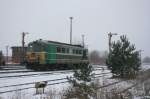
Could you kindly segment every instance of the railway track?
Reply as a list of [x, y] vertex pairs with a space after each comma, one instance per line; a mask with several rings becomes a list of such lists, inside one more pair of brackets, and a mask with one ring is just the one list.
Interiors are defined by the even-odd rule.
[[[16, 68], [12, 67], [6, 67], [0, 70], [0, 74], [1, 74], [4, 73], [2, 74], [7, 73], [15, 73], [28, 72], [48, 72], [46, 71], [37, 71], [26, 69], [25, 67], [21, 67], [21, 69], [19, 66], [16, 66], [20, 68], [18, 68], [14, 67]], [[102, 67], [94, 67], [94, 70], [107, 70], [106, 66], [105, 68], [103, 67]], [[59, 70], [58, 69], [58, 71], [59, 71]]]
[[66, 71], [62, 71], [48, 72], [39, 72], [41, 73], [37, 72], [33, 72], [33, 74], [31, 71], [31, 74], [19, 74], [7, 76], [0, 76], [0, 78], [11, 78], [22, 77], [26, 77], [31, 76], [29, 77], [34, 76], [40, 75], [39, 76], [43, 75], [56, 74], [61, 74], [68, 73], [72, 72], [72, 70], [68, 70]]
[[[33, 85], [34, 83], [35, 85], [35, 82], [42, 81], [38, 78], [48, 77], [50, 77], [46, 75], [57, 74], [63, 74], [67, 75], [69, 73], [73, 72], [72, 70], [58, 71], [47, 71], [41, 72], [24, 70], [22, 71], [15, 71], [13, 70], [9, 71], [0, 71], [0, 74], [4, 74], [0, 76], [0, 80], [8, 80], [7, 82], [15, 81], [15, 79], [18, 78], [20, 78], [17, 81], [22, 80], [22, 77], [32, 77], [29, 79], [33, 78], [32, 79], [31, 81], [33, 80], [34, 82], [28, 82], [28, 81], [25, 83], [24, 83], [21, 81], [20, 84], [18, 83], [19, 84], [15, 83], [17, 84], [6, 83], [5, 85], [1, 86], [0, 85], [0, 89], [3, 89], [0, 92], [0, 94], [10, 92], [21, 90], [30, 89], [30, 88], [34, 88]], [[55, 78], [57, 78], [58, 79], [45, 80], [43, 81], [47, 81], [49, 82], [48, 84], [49, 86], [52, 85], [64, 83], [68, 82], [68, 81], [65, 76], [65, 78], [59, 78], [59, 76]], [[103, 72], [100, 74], [95, 74], [96, 77], [105, 77], [103, 76], [108, 75], [111, 73], [109, 72], [105, 72], [104, 73], [104, 69], [100, 68], [94, 68], [94, 71], [100, 71], [102, 70]], [[17, 90], [11, 89], [15, 87], [20, 87], [20, 89], [15, 89]], [[2, 83], [5, 83], [5, 81], [2, 81]], [[35, 75], [37, 77], [34, 77]], [[12, 78], [16, 78], [14, 79], [12, 79]], [[95, 72], [98, 73], [100, 72]], [[19, 74], [14, 74], [17, 73]], [[6, 88], [7, 90], [4, 89]], [[27, 79], [29, 78], [25, 78]], [[25, 74], [22, 74], [23, 73]], [[33, 79], [34, 78], [34, 81]], [[25, 88], [22, 88], [23, 87]]]
[[[10, 87], [17, 86], [26, 85], [30, 84], [34, 84], [36, 82], [31, 82], [29, 83], [17, 84], [5, 86], [0, 86], [0, 88]], [[93, 74], [97, 77], [99, 77], [106, 76], [108, 74], [110, 74], [110, 72], [106, 73], [96, 74]], [[56, 79], [50, 80], [46, 80], [47, 82], [56, 81], [63, 80], [67, 80], [66, 76], [65, 78]]]
[[[27, 86], [25, 88], [15, 89], [3, 91], [0, 91], [0, 94], [11, 92], [15, 91], [19, 91], [28, 89], [35, 88], [33, 85], [34, 83], [36, 82], [31, 82], [29, 83], [16, 84], [12, 85], [1, 86], [0, 89], [5, 88], [13, 87], [28, 85], [32, 85], [32, 86], [27, 87]], [[67, 83], [68, 82], [66, 78], [65, 76], [65, 78], [55, 79], [49, 80], [45, 80], [49, 82], [48, 85], [49, 86], [59, 84]], [[99, 87], [97, 88], [99, 89], [109, 87], [114, 85], [128, 81], [129, 80], [118, 80], [120, 81], [116, 81], [106, 84], [107, 85], [103, 85]], [[118, 92], [118, 94], [123, 93], [134, 87], [138, 85], [138, 83], [136, 83], [123, 89], [122, 91]], [[103, 77], [107, 75], [107, 73], [100, 73], [102, 74], [95, 74], [96, 77], [95, 78]], [[96, 68], [95, 70], [102, 70], [100, 68]], [[111, 72], [108, 73], [109, 75], [110, 73]], [[40, 74], [43, 75], [45, 74]], [[105, 78], [108, 79], [110, 78]], [[57, 82], [58, 81], [60, 82]], [[51, 83], [52, 82], [54, 83]]]
[[0, 74], [5, 74], [16, 73], [20, 73], [31, 72], [35, 72], [37, 71], [29, 70], [24, 70], [18, 71], [14, 70], [16, 71], [10, 70], [12, 71], [0, 71]]
[[[26, 83], [13, 85], [3, 86], [0, 87], [0, 89], [3, 88], [9, 87], [13, 87], [27, 85], [31, 85], [33, 86], [22, 88], [16, 89], [4, 91], [0, 91], [0, 94], [2, 94], [15, 91], [28, 90], [26, 89], [36, 88], [32, 85], [36, 83], [34, 82], [30, 82], [32, 83]], [[49, 82], [53, 82], [55, 83], [48, 83], [48, 86], [60, 84], [69, 82], [68, 81], [66, 77], [64, 78], [49, 80], [45, 80]], [[128, 81], [129, 80], [117, 80], [119, 81], [114, 81], [105, 85], [103, 85], [97, 88], [98, 89], [109, 87], [114, 85]], [[137, 83], [135, 84], [134, 84], [126, 88], [119, 92], [118, 93], [118, 94], [123, 93], [132, 88], [136, 86], [137, 86], [138, 83]], [[109, 77], [106, 78], [107, 74], [108, 73], [102, 73], [100, 74], [95, 74], [95, 76], [94, 78], [106, 77], [104, 78], [107, 79], [111, 78]], [[54, 82], [55, 81], [61, 81], [59, 82]]]
[[[52, 71], [34, 71], [28, 70], [24, 70], [22, 71], [0, 71], [0, 75], [1, 73], [0, 78], [1, 80], [1, 78], [5, 79], [3, 78], [7, 79], [11, 78], [24, 77], [28, 77], [39, 76], [53, 74], [62, 74], [74, 72], [71, 70], [66, 70]], [[104, 69], [100, 68], [94, 68], [94, 71], [99, 71], [100, 70], [104, 71]]]
[[[53, 82], [55, 83], [48, 83], [48, 86], [53, 85], [65, 83], [69, 82], [67, 78], [66, 77], [64, 78], [57, 79], [49, 80], [45, 80], [48, 82]], [[31, 82], [29, 83], [17, 84], [5, 86], [1, 86], [0, 89], [8, 87], [14, 87], [26, 85], [32, 85], [36, 83], [37, 82]], [[0, 94], [11, 92], [15, 91], [19, 91], [28, 89], [35, 88], [34, 86], [30, 86], [32, 87], [27, 87], [23, 88], [10, 90], [4, 91], [0, 91]], [[102, 73], [100, 74], [94, 74], [97, 75], [93, 78], [97, 78], [107, 76], [107, 73]], [[59, 82], [54, 82], [55, 81], [61, 81]], [[111, 77], [106, 78], [108, 79]], [[105, 74], [105, 75], [104, 76], [104, 74]]]
[[24, 66], [1, 66], [2, 69], [26, 69], [26, 67]]
[[[65, 70], [66, 71], [34, 72], [30, 74], [16, 74], [16, 75], [9, 75], [9, 76], [0, 76], [0, 78], [16, 78], [16, 77], [27, 77], [30, 76], [31, 77], [31, 76], [37, 76], [38, 74], [40, 77], [41, 75], [49, 75], [49, 74], [65, 74], [65, 73], [70, 73], [73, 72], [72, 70]], [[95, 71], [99, 70], [99, 69], [96, 69]], [[29, 73], [29, 72], [25, 72], [25, 73]], [[110, 73], [110, 72], [107, 72], [107, 73]], [[20, 73], [22, 73], [21, 71]], [[7, 73], [5, 73], [6, 75]], [[30, 71], [31, 72], [31, 71]], [[4, 73], [3, 73], [4, 74]]]

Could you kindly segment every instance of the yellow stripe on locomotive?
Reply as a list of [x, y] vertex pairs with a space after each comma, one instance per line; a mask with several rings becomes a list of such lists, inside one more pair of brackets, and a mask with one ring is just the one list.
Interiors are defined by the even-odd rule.
[[45, 56], [45, 52], [27, 52], [27, 61], [31, 63], [34, 63], [45, 64], [45, 58], [46, 60]]

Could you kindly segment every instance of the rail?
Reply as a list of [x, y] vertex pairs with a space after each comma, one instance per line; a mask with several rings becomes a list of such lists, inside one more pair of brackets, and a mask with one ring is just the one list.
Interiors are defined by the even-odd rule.
[[[73, 71], [69, 70], [67, 71], [60, 71], [47, 73], [40, 73], [34, 74], [36, 73], [30, 74], [26, 74], [18, 75], [8, 76], [4, 76], [0, 77], [0, 79], [3, 78], [8, 78], [21, 77], [33, 76], [40, 75], [45, 75], [57, 73], [64, 73], [68, 72], [66, 73], [71, 72]], [[109, 73], [110, 73], [110, 72], [109, 71]]]
[[[10, 87], [19, 86], [32, 84], [37, 83], [35, 82], [29, 82], [31, 83], [18, 84], [10, 85], [4, 86], [0, 86], [0, 88]], [[55, 79], [51, 80], [45, 80], [48, 82], [57, 81], [62, 80], [66, 80], [68, 78], [64, 77], [66, 78]], [[110, 74], [110, 72], [106, 72], [108, 73], [95, 74], [93, 75], [100, 75], [101, 78], [101, 75], [106, 74]]]
[[[66, 80], [68, 81], [66, 81], [59, 82], [48, 84], [49, 85], [54, 85], [64, 83], [70, 82], [67, 80], [67, 78], [66, 77], [64, 78], [51, 80], [45, 80], [49, 82], [52, 81], [65, 80]], [[25, 87], [27, 88], [13, 89], [15, 90], [2, 91], [0, 93], [1, 94], [10, 92], [24, 90], [34, 88], [36, 87]], [[27, 85], [36, 83], [37, 82], [32, 82], [30, 83], [18, 84], [14, 85], [4, 86], [0, 87], [0, 88], [11, 87], [25, 85]], [[96, 77], [93, 78], [95, 78], [107, 76], [102, 74], [107, 74], [109, 73], [105, 73], [101, 74], [103, 73], [99, 74], [94, 74], [96, 75], [100, 75]]]

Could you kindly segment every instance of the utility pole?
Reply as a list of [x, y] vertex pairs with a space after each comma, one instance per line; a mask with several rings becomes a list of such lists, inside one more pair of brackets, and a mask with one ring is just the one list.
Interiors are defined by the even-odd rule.
[[6, 49], [6, 61], [8, 64], [8, 50], [9, 46], [7, 44]]
[[26, 32], [23, 32], [22, 35], [22, 60], [20, 61], [24, 62], [25, 56], [25, 35], [30, 33]]
[[145, 50], [141, 50], [137, 51], [139, 52], [140, 62], [142, 66], [142, 51], [143, 51]]
[[70, 44], [72, 44], [72, 21], [73, 17], [69, 17], [70, 19]]
[[108, 43], [109, 47], [109, 53], [111, 53], [111, 48], [112, 42], [111, 44], [111, 39], [113, 35], [119, 35], [116, 33], [110, 33], [112, 32], [108, 33], [108, 38], [109, 42], [108, 40], [109, 45]]
[[84, 39], [85, 35], [82, 35], [82, 44], [84, 48], [85, 46]]

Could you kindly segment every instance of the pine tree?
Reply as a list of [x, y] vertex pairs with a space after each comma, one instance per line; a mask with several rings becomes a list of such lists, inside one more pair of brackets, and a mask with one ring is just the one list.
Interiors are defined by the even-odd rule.
[[93, 71], [92, 65], [87, 65], [89, 64], [86, 65], [81, 63], [79, 66], [80, 67], [74, 68], [74, 73], [73, 77], [74, 75], [74, 80], [84, 82], [82, 83], [90, 82], [92, 78], [93, 74], [92, 76], [92, 69]]
[[122, 36], [120, 36], [120, 40], [116, 41], [118, 42], [113, 42], [111, 50], [106, 61], [106, 63], [108, 67], [115, 76], [125, 77], [129, 77], [134, 76], [135, 78], [135, 75], [140, 68], [141, 63], [139, 55], [139, 51], [136, 51], [135, 45], [131, 44], [130, 43], [126, 36], [124, 35]]
[[72, 88], [70, 88], [65, 96], [66, 96], [66, 99], [74, 98], [81, 99], [91, 99], [88, 97], [94, 96], [95, 87], [93, 83], [91, 83], [93, 76], [92, 72], [93, 70], [92, 65], [84, 64], [80, 64], [79, 66], [74, 68], [74, 72], [73, 77], [68, 78], [68, 81], [69, 79], [71, 86], [72, 84]]

